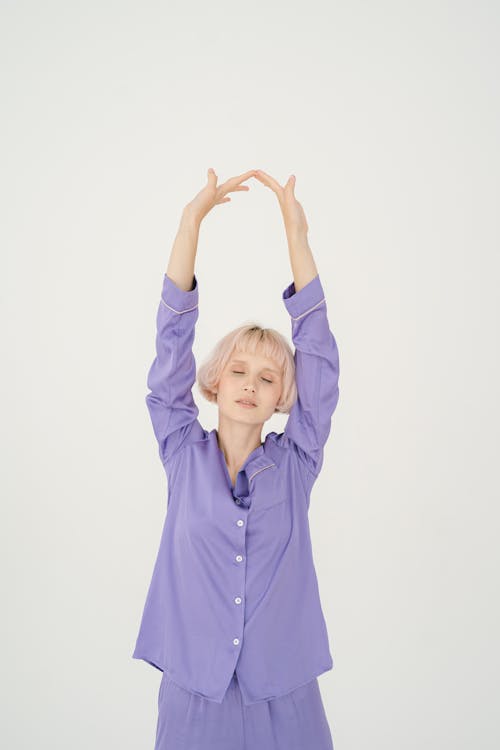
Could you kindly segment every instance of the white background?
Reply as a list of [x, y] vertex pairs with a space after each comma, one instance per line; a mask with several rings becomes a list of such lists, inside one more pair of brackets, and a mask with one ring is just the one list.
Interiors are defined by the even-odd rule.
[[[2, 419], [1, 565], [3, 590], [0, 745], [7, 748], [135, 749], [153, 748], [160, 672], [131, 657], [164, 519], [167, 487], [145, 403], [147, 372], [154, 356], [154, 326], [161, 285], [183, 206], [204, 186], [210, 165], [222, 180], [259, 167], [283, 182], [294, 173], [340, 354], [340, 398], [310, 510], [314, 555], [335, 668], [319, 678], [336, 750], [491, 749], [499, 747], [499, 494], [498, 490], [499, 404], [499, 6], [492, 2], [194, 2], [3, 2], [0, 21]], [[199, 363], [224, 333], [251, 318], [291, 335], [281, 293], [292, 280], [283, 225], [275, 195], [254, 179], [249, 191], [214, 209], [202, 225], [196, 269], [201, 297], [194, 352]], [[216, 427], [217, 411], [195, 391], [203, 426]], [[282, 431], [286, 417], [275, 416], [263, 429]]]

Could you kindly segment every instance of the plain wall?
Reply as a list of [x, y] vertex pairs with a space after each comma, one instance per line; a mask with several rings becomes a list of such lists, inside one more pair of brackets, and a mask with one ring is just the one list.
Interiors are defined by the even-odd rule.
[[[328, 314], [340, 351], [340, 398], [309, 510], [314, 556], [335, 667], [319, 679], [336, 750], [491, 749], [499, 747], [499, 499], [497, 466], [499, 441], [499, 6], [491, 2], [178, 2], [4, 2], [0, 10], [2, 417], [2, 659], [0, 745], [10, 749], [153, 748], [160, 672], [131, 658], [166, 510], [166, 483], [145, 403], [147, 373], [154, 356], [155, 319], [162, 279], [183, 206], [205, 185], [207, 169], [213, 166], [220, 180], [259, 167], [284, 183], [292, 172], [309, 225], [309, 240], [327, 296]], [[216, 207], [202, 225], [196, 269], [201, 296], [194, 351], [199, 363], [222, 333], [251, 318], [291, 335], [281, 293], [292, 279], [283, 224], [275, 195], [254, 179], [248, 193], [233, 193], [231, 202]], [[217, 411], [195, 390], [202, 425], [216, 427]], [[286, 419], [276, 415], [263, 429], [281, 431]]]

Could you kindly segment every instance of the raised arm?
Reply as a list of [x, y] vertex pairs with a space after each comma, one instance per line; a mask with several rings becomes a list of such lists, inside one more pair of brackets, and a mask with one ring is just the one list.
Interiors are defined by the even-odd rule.
[[146, 402], [159, 448], [160, 458], [164, 464], [183, 446], [202, 437], [204, 432], [197, 418], [199, 411], [194, 401], [192, 390], [196, 377], [196, 365], [192, 350], [198, 313], [198, 282], [194, 271], [200, 226], [203, 218], [213, 206], [229, 201], [225, 194], [234, 190], [249, 190], [239, 184], [254, 172], [250, 172], [231, 179], [217, 187], [217, 178], [214, 171], [210, 168], [206, 185], [184, 209], [179, 228], [171, 252], [167, 270], [164, 277], [156, 320], [156, 354], [147, 377], [148, 392]]
[[155, 435], [158, 441], [160, 458], [164, 464], [182, 444], [191, 439], [200, 439], [204, 431], [197, 420], [198, 410], [193, 398], [192, 389], [196, 376], [196, 368], [192, 348], [195, 332], [195, 324], [198, 317], [198, 282], [193, 274], [190, 290], [183, 290], [165, 273], [156, 320], [156, 356], [150, 368], [147, 379], [147, 384], [150, 391], [145, 398]]
[[314, 479], [322, 468], [324, 447], [331, 429], [331, 419], [339, 398], [339, 359], [337, 345], [329, 326], [325, 295], [307, 238], [308, 226], [304, 211], [294, 195], [295, 176], [291, 175], [283, 188], [273, 177], [260, 170], [256, 170], [256, 178], [272, 190], [278, 198], [285, 227], [294, 281], [283, 292], [283, 300], [291, 319], [293, 342], [295, 346], [295, 373], [298, 397], [289, 414], [284, 434]]

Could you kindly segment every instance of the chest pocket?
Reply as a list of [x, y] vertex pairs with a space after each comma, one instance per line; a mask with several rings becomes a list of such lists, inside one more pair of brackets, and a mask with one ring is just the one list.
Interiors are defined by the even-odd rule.
[[280, 469], [274, 465], [270, 468], [259, 471], [251, 480], [252, 484], [252, 513], [260, 513], [283, 504], [288, 498], [287, 482]]
[[285, 483], [277, 470], [272, 471], [266, 471], [254, 478], [255, 484], [252, 500], [252, 513], [259, 513], [276, 507], [282, 504], [287, 500], [288, 496]]

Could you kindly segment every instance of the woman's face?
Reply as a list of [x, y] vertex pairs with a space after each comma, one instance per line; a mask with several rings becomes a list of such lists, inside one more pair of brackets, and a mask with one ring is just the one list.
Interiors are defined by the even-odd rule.
[[[273, 360], [263, 356], [235, 351], [221, 375], [217, 390], [217, 401], [219, 409], [228, 417], [236, 420], [254, 424], [265, 422], [274, 412], [281, 395], [282, 385], [282, 376], [278, 364]], [[255, 406], [245, 406], [238, 401], [252, 401]]]

